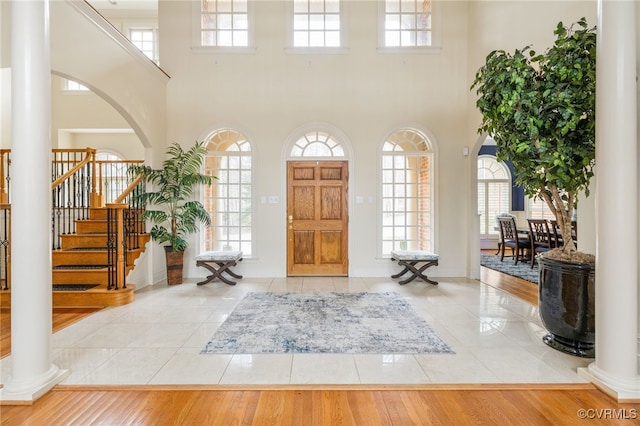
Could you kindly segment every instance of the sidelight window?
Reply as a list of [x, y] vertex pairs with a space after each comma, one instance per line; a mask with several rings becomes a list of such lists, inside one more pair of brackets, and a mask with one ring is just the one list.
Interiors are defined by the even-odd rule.
[[243, 256], [250, 257], [253, 253], [253, 216], [252, 193], [252, 156], [251, 145], [245, 136], [240, 132], [229, 129], [222, 129], [214, 133], [209, 137], [207, 146], [208, 152], [205, 163], [205, 173], [216, 177], [213, 186], [205, 187], [204, 194], [204, 205], [211, 216], [212, 222], [211, 226], [205, 230], [204, 250], [243, 250]]
[[433, 157], [428, 140], [424, 135], [414, 129], [404, 129], [395, 132], [386, 139], [382, 147], [381, 165], [382, 169], [381, 189], [382, 239], [382, 256], [389, 255], [392, 250], [433, 250]]

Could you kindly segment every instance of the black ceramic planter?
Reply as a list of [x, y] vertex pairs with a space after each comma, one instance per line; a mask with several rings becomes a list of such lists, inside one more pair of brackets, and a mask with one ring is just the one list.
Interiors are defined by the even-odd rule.
[[595, 264], [578, 264], [540, 257], [539, 262], [539, 308], [542, 321], [549, 334], [543, 337], [543, 341], [554, 349], [577, 356], [591, 358], [595, 357]]

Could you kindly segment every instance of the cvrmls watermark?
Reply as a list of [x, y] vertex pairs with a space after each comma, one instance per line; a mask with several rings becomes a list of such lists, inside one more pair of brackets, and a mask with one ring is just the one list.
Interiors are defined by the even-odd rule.
[[583, 419], [638, 419], [638, 414], [637, 409], [625, 409], [623, 408], [619, 409], [615, 409], [606, 408], [602, 409], [578, 409], [577, 414], [578, 418]]

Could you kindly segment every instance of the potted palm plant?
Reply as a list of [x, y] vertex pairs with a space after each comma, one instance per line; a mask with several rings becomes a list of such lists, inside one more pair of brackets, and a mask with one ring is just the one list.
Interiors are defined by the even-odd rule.
[[137, 201], [146, 208], [142, 217], [153, 224], [150, 234], [153, 240], [164, 245], [167, 265], [167, 280], [169, 285], [182, 283], [182, 270], [184, 250], [188, 247], [187, 235], [197, 232], [199, 224], [209, 225], [212, 220], [201, 202], [192, 200], [194, 189], [200, 185], [211, 185], [215, 177], [199, 173], [207, 151], [204, 142], [197, 142], [192, 147], [185, 151], [178, 143], [173, 143], [167, 150], [167, 157], [160, 169], [153, 169], [147, 166], [136, 167], [133, 172], [139, 174], [155, 191], [141, 191], [137, 196]]
[[517, 182], [528, 196], [543, 199], [554, 214], [564, 242], [562, 247], [551, 250], [539, 257], [540, 270], [539, 287], [540, 312], [544, 325], [550, 332], [544, 339], [547, 344], [559, 350], [581, 356], [594, 356], [594, 299], [595, 256], [577, 251], [572, 237], [571, 220], [576, 208], [578, 194], [583, 191], [588, 194], [595, 158], [595, 90], [596, 33], [583, 18], [567, 28], [559, 21], [554, 32], [556, 39], [553, 46], [539, 55], [528, 46], [511, 53], [500, 50], [493, 51], [486, 58], [486, 62], [477, 72], [471, 88], [479, 95], [476, 104], [482, 115], [482, 121], [477, 132], [490, 134], [497, 143], [497, 160], [510, 160], [514, 167]]

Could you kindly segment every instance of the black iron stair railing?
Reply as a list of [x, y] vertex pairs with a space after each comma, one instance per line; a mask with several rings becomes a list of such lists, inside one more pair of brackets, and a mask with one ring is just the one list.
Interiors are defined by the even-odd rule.
[[[90, 218], [90, 208], [108, 207], [107, 242], [109, 277], [108, 289], [126, 288], [125, 281], [128, 263], [127, 250], [140, 248], [140, 235], [146, 233], [144, 221], [140, 219], [142, 207], [135, 204], [135, 194], [143, 189], [144, 183], [132, 176], [129, 169], [143, 162], [138, 160], [108, 161], [96, 161], [96, 149], [54, 149], [52, 153], [52, 227], [52, 250], [61, 249], [61, 235], [76, 234], [76, 221]], [[10, 196], [10, 150], [2, 149], [0, 153], [0, 290], [7, 290], [11, 287], [10, 272], [11, 221]]]

